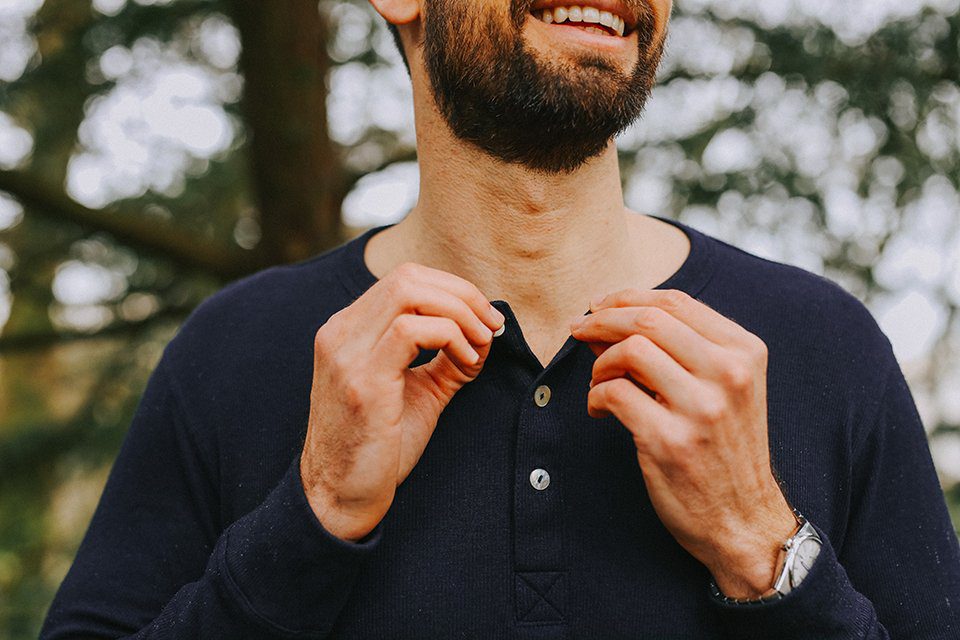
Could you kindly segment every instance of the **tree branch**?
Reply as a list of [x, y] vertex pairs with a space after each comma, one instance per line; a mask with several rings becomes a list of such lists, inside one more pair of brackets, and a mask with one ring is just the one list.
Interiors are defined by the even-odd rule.
[[73, 201], [58, 189], [44, 184], [33, 176], [19, 171], [0, 170], [0, 189], [16, 197], [33, 212], [57, 222], [73, 223], [90, 232], [107, 232], [119, 242], [140, 250], [167, 258], [182, 266], [214, 274], [226, 280], [246, 275], [266, 266], [258, 253], [225, 248], [168, 225], [146, 219], [141, 215], [93, 210]]
[[6, 355], [16, 352], [20, 352], [43, 348], [56, 344], [74, 341], [96, 339], [117, 336], [134, 336], [150, 326], [164, 319], [184, 318], [193, 310], [193, 306], [187, 305], [180, 306], [174, 305], [165, 308], [144, 319], [130, 322], [117, 322], [95, 332], [85, 332], [77, 331], [32, 333], [4, 336], [0, 337], [0, 355]]

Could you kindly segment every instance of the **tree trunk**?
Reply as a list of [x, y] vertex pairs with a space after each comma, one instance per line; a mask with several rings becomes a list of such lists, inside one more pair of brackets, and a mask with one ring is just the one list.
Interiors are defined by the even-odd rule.
[[262, 237], [260, 248], [279, 262], [298, 261], [339, 244], [343, 240], [338, 192], [340, 165], [327, 133], [326, 108], [326, 73], [330, 65], [325, 46], [326, 28], [315, 0], [231, 0], [232, 18], [240, 31], [243, 48], [240, 61], [245, 80], [243, 106], [250, 133], [253, 178], [259, 202]]

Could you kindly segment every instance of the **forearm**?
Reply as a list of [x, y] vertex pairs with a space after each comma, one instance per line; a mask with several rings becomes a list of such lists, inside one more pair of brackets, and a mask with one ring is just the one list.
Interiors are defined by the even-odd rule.
[[[45, 640], [82, 637], [125, 637], [141, 639], [215, 637], [276, 639], [301, 637], [322, 638], [328, 634], [348, 598], [364, 559], [379, 542], [381, 527], [356, 544], [338, 539], [322, 528], [305, 500], [297, 469], [293, 466], [259, 507], [229, 526], [220, 537], [199, 580], [183, 585], [147, 625], [130, 628], [143, 612], [122, 604], [89, 596], [97, 588], [95, 575], [73, 575], [66, 591], [57, 597], [41, 637]], [[110, 565], [117, 559], [101, 558], [103, 564]], [[176, 541], [170, 541], [170, 549], [176, 549]], [[133, 590], [146, 585], [128, 585]]]

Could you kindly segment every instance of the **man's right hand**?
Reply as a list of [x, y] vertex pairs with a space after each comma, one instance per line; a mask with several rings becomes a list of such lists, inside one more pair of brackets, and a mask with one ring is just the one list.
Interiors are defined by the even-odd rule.
[[[381, 520], [392, 503], [396, 488], [417, 464], [444, 408], [459, 389], [479, 375], [491, 345], [493, 331], [503, 326], [504, 318], [472, 283], [452, 274], [413, 263], [404, 263], [379, 280], [352, 304], [331, 316], [315, 335], [313, 377], [308, 428], [300, 463], [300, 473], [307, 499], [321, 523], [332, 535], [354, 542], [369, 533]], [[408, 368], [421, 349], [440, 350], [433, 360], [415, 368]]]

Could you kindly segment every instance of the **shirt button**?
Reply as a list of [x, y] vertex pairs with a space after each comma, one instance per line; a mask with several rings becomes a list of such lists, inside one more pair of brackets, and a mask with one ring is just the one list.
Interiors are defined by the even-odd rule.
[[536, 388], [534, 395], [535, 404], [539, 407], [543, 407], [547, 405], [551, 396], [551, 389], [546, 385], [541, 385]]
[[498, 337], [504, 333], [505, 329], [506, 323], [505, 323], [493, 333], [493, 337]]
[[530, 475], [530, 483], [535, 489], [541, 491], [547, 488], [550, 482], [550, 478], [549, 474], [546, 470], [538, 468], [532, 471]]

